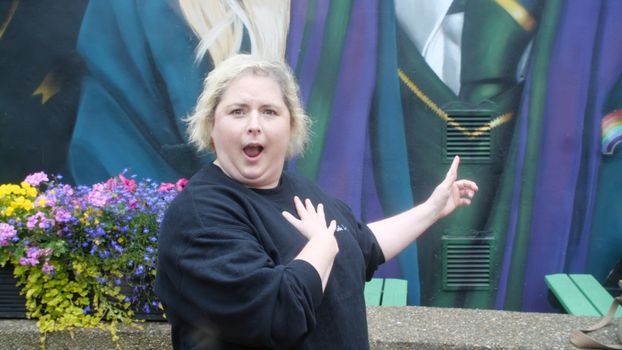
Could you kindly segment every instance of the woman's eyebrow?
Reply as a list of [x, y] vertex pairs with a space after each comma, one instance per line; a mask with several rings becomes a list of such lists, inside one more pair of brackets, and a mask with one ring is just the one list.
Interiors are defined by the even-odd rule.
[[224, 104], [224, 107], [228, 108], [235, 107], [247, 107], [248, 105], [247, 103], [241, 102], [230, 102], [232, 103], [228, 103]]
[[281, 110], [287, 107], [285, 105], [281, 105], [272, 103], [266, 103], [259, 106], [262, 108], [269, 108]]

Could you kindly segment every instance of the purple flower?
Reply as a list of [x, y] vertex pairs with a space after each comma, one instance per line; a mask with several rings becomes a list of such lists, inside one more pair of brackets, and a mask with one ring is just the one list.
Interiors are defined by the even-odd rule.
[[17, 232], [13, 226], [5, 223], [0, 223], [0, 246], [7, 246], [11, 240], [15, 237]]
[[[105, 182], [89, 186], [80, 185], [72, 186], [60, 183], [58, 177], [49, 177], [43, 173], [36, 173], [27, 177], [27, 184], [44, 187], [37, 191], [34, 210], [17, 219], [9, 218], [0, 223], [0, 246], [15, 245], [13, 261], [44, 273], [46, 278], [60, 274], [55, 270], [61, 268], [56, 259], [90, 258], [89, 254], [93, 256], [93, 261], [112, 263], [112, 271], [101, 270], [97, 280], [105, 286], [122, 285], [127, 282], [129, 290], [124, 299], [132, 304], [132, 309], [137, 312], [158, 309], [152, 294], [154, 266], [157, 260], [157, 232], [167, 207], [187, 182], [184, 178], [175, 183], [157, 183], [151, 180], [140, 181], [124, 173]], [[80, 304], [85, 314], [92, 314], [97, 305]], [[114, 264], [129, 259], [128, 263]]]
[[[20, 257], [19, 264], [23, 266], [28, 265], [35, 266], [39, 264], [39, 258], [49, 256], [53, 253], [51, 248], [40, 249], [36, 247], [29, 247], [27, 250], [27, 257]], [[48, 268], [52, 268], [53, 272], [53, 267], [48, 265]], [[47, 258], [46, 261], [47, 263]]]
[[95, 231], [92, 235], [94, 237], [101, 237], [106, 235], [106, 232], [102, 227], [98, 226]]
[[74, 192], [73, 188], [69, 185], [64, 185], [62, 188], [63, 194], [68, 197], [73, 195], [74, 193]]
[[45, 181], [49, 181], [48, 177], [47, 176], [44, 172], [39, 172], [28, 175], [24, 181], [28, 183], [33, 186], [38, 186], [40, 183]]
[[72, 218], [71, 213], [63, 209], [58, 209], [55, 214], [55, 220], [58, 222], [63, 223], [68, 221]]
[[37, 226], [41, 228], [45, 229], [51, 226], [51, 221], [46, 218], [44, 213], [42, 212], [38, 212], [34, 215], [30, 216], [27, 220], [27, 228], [31, 230]]
[[22, 257], [19, 260], [19, 264], [23, 266], [29, 265], [34, 266], [38, 265], [39, 264], [39, 260], [38, 259]]
[[112, 245], [115, 250], [119, 253], [123, 253], [124, 249], [120, 246], [117, 244], [113, 242]]
[[44, 194], [40, 196], [35, 200], [35, 207], [40, 207], [45, 206], [52, 207], [56, 205], [57, 200], [55, 195], [53, 194]]
[[50, 256], [52, 252], [51, 248], [40, 249], [36, 247], [29, 247], [27, 250], [27, 257], [31, 259], [37, 259], [37, 260], [41, 257], [45, 257]]
[[51, 265], [49, 265], [49, 261], [46, 259], [42, 268], [43, 273], [46, 274], [52, 274], [54, 271], [54, 267]]

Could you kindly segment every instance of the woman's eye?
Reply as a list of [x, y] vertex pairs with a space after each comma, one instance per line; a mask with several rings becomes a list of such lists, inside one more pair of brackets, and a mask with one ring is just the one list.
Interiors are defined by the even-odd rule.
[[243, 109], [239, 108], [238, 109], [234, 109], [230, 111], [230, 114], [236, 116], [240, 116], [244, 114], [244, 113]]
[[270, 109], [266, 109], [265, 111], [264, 109], [264, 114], [271, 116], [275, 116], [279, 114], [274, 110]]

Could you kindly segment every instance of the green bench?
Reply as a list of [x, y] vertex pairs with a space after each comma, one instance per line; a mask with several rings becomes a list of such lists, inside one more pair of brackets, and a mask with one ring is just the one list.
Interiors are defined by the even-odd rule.
[[[611, 305], [613, 298], [605, 288], [590, 274], [567, 274], [559, 273], [545, 276], [545, 282], [553, 294], [557, 299], [568, 314], [586, 316], [602, 316], [606, 315]], [[622, 316], [622, 308], [618, 307], [616, 317]]]
[[407, 306], [407, 280], [388, 278], [384, 279], [380, 278], [374, 278], [366, 283], [364, 291], [366, 305], [371, 306]]

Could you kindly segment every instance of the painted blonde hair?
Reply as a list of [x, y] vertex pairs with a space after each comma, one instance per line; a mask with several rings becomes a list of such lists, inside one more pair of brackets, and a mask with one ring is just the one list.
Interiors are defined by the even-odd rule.
[[305, 114], [300, 97], [299, 88], [289, 66], [280, 61], [263, 59], [253, 55], [243, 54], [238, 54], [227, 59], [215, 67], [208, 75], [204, 82], [204, 87], [193, 113], [187, 117], [189, 141], [194, 145], [199, 152], [207, 151], [214, 152], [214, 144], [211, 136], [215, 119], [215, 111], [230, 83], [237, 78], [246, 74], [270, 77], [278, 84], [281, 90], [284, 102], [290, 113], [291, 134], [287, 154], [288, 158], [302, 154], [309, 140], [310, 128], [310, 118]]
[[208, 51], [215, 66], [227, 58], [240, 52], [244, 29], [248, 34], [250, 41], [252, 54], [272, 60], [284, 60], [285, 51], [290, 15], [290, 0], [270, 0], [266, 1], [248, 0], [179, 0], [179, 4], [186, 21], [200, 40], [199, 44], [196, 50], [196, 60], [200, 62]]

